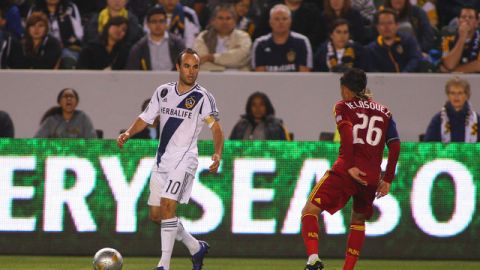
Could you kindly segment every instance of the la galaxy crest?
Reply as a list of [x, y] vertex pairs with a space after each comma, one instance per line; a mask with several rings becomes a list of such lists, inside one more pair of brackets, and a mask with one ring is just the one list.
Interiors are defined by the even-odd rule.
[[293, 63], [295, 61], [296, 57], [296, 52], [292, 50], [291, 50], [287, 53], [286, 57], [287, 55], [287, 58], [288, 62]]
[[162, 89], [161, 94], [161, 98], [163, 98], [168, 94], [168, 90], [169, 89], [166, 88]]
[[195, 97], [190, 97], [186, 99], [185, 102], [185, 107], [188, 109], [190, 109], [194, 107], [196, 102], [197, 101], [193, 98]]

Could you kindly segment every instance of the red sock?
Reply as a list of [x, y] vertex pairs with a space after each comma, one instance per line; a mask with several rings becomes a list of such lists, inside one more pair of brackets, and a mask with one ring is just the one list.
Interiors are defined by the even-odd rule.
[[353, 270], [360, 254], [361, 249], [365, 238], [365, 224], [359, 225], [352, 224], [350, 227], [350, 232], [347, 243], [347, 248], [345, 262], [342, 270]]
[[309, 256], [313, 254], [318, 254], [318, 245], [319, 239], [318, 235], [319, 231], [318, 217], [314, 215], [310, 214], [305, 214], [307, 215], [302, 216], [302, 237], [304, 241], [304, 244], [306, 248], [307, 255]]

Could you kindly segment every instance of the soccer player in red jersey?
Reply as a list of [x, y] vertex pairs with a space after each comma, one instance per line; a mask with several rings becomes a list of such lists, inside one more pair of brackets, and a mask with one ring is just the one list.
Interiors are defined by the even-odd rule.
[[[332, 214], [344, 207], [348, 200], [353, 196], [353, 208], [349, 235], [347, 243], [346, 256], [343, 270], [350, 270], [354, 268], [359, 256], [365, 237], [365, 221], [372, 217], [373, 209], [373, 202], [375, 198], [380, 198], [388, 194], [395, 172], [400, 150], [400, 143], [396, 125], [388, 108], [372, 100], [366, 92], [367, 77], [364, 70], [353, 68], [345, 72], [340, 80], [342, 100], [335, 105], [335, 118], [341, 138], [341, 144], [338, 157], [331, 170], [327, 171], [323, 177], [314, 188], [310, 195], [302, 212], [302, 235], [307, 252], [308, 258], [305, 270], [312, 270], [323, 269], [323, 264], [318, 255], [319, 230], [318, 217], [324, 210]], [[389, 150], [386, 171], [382, 177], [381, 166], [385, 144]]]

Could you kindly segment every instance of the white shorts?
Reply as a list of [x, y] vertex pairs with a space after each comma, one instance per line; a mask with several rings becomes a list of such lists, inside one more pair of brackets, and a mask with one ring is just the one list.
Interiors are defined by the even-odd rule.
[[187, 204], [190, 198], [192, 190], [193, 184], [194, 176], [184, 170], [176, 170], [169, 172], [160, 172], [153, 170], [151, 174], [150, 183], [150, 193], [148, 201], [148, 205], [155, 206], [160, 206], [161, 198], [166, 198], [171, 199], [183, 204]]

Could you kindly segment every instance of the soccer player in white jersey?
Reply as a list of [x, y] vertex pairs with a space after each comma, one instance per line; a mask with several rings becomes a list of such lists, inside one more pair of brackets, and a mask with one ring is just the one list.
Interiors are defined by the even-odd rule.
[[208, 170], [213, 173], [217, 172], [221, 158], [223, 147], [223, 132], [218, 120], [218, 111], [213, 97], [207, 90], [196, 83], [200, 61], [198, 54], [193, 49], [185, 49], [178, 57], [176, 67], [179, 73], [179, 81], [162, 85], [156, 89], [148, 106], [125, 132], [119, 135], [117, 143], [121, 149], [129, 138], [153, 123], [156, 118], [160, 117], [160, 141], [150, 181], [150, 195], [148, 201], [150, 208], [150, 219], [161, 226], [161, 239], [162, 253], [161, 258], [155, 270], [170, 270], [170, 260], [175, 240], [183, 241], [192, 256], [193, 270], [198, 270], [202, 269], [204, 257], [208, 251], [209, 246], [206, 242], [197, 240], [189, 233], [185, 229], [176, 215], [177, 203], [188, 203], [191, 193], [194, 177], [198, 164], [198, 156], [197, 141], [203, 122], [209, 126], [213, 136], [215, 152], [212, 157], [213, 162]]

